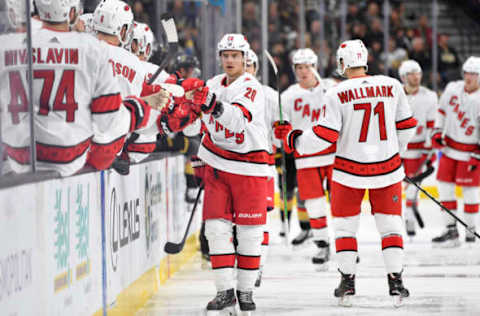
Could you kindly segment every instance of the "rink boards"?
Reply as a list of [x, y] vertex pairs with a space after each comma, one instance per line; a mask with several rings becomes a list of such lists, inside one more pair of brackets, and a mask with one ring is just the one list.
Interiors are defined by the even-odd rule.
[[[184, 198], [185, 182], [183, 172], [183, 155], [131, 166], [129, 176], [120, 176], [115, 171], [98, 172], [18, 186], [0, 190], [0, 294], [0, 310], [2, 315], [102, 315], [105, 306], [109, 315], [126, 315], [141, 307], [175, 271], [191, 257], [196, 249], [196, 234], [191, 235], [185, 251], [179, 256], [167, 256], [162, 249], [166, 241], [180, 241], [189, 213]], [[191, 231], [196, 232], [199, 228], [197, 220]]]

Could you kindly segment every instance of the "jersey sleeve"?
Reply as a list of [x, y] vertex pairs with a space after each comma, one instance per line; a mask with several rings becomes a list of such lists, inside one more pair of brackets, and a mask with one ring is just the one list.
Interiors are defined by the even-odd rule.
[[333, 95], [328, 93], [325, 97], [325, 102], [320, 115], [320, 119], [318, 124], [307, 130], [300, 136], [296, 140], [294, 146], [297, 152], [302, 155], [313, 154], [325, 150], [337, 141], [340, 132], [342, 128], [342, 116], [340, 106], [332, 96]]
[[443, 130], [445, 126], [446, 113], [451, 94], [452, 86], [453, 83], [449, 83], [446, 87], [443, 94], [441, 96], [439, 100], [439, 105], [438, 110], [436, 113], [434, 128], [439, 130]]
[[232, 99], [231, 103], [222, 102], [223, 106], [223, 113], [215, 119], [224, 126], [233, 132], [242, 132], [248, 123], [258, 116], [262, 116], [261, 119], [264, 120], [265, 102], [265, 98], [263, 90], [257, 81], [251, 80], [246, 80], [243, 84], [239, 86], [239, 90], [237, 96]]
[[93, 128], [93, 134], [89, 158], [89, 164], [98, 169], [105, 169], [109, 167], [113, 161], [116, 155], [121, 149], [125, 140], [125, 135], [129, 132], [131, 117], [130, 112], [123, 106], [117, 79], [115, 78], [107, 57], [99, 51], [99, 53], [97, 73], [93, 73], [92, 79], [94, 83], [93, 86], [93, 97], [90, 106]]
[[398, 101], [395, 118], [398, 143], [399, 147], [399, 151], [403, 151], [407, 149], [407, 144], [414, 134], [417, 121], [413, 116], [407, 97], [401, 84], [397, 81], [395, 86], [398, 96]]
[[432, 91], [429, 100], [429, 106], [427, 111], [426, 120], [426, 134], [425, 147], [430, 149], [431, 145], [431, 138], [433, 134], [433, 130], [435, 125], [435, 120], [438, 110], [438, 98], [436, 93]]

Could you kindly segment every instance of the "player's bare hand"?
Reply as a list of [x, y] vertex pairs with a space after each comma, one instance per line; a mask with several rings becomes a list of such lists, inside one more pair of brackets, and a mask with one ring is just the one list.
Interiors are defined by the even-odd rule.
[[151, 107], [157, 110], [161, 110], [166, 107], [170, 106], [173, 102], [172, 95], [168, 92], [162, 88], [158, 87], [157, 92], [154, 93], [146, 96], [143, 96], [142, 99], [148, 103]]

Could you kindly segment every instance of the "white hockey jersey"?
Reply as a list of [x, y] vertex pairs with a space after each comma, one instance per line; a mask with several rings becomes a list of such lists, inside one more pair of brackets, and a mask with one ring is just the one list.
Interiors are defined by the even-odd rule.
[[[84, 166], [89, 150], [94, 145], [103, 155], [95, 164], [105, 169], [103, 158], [113, 159], [114, 155], [122, 148], [125, 135], [129, 132], [131, 121], [131, 114], [122, 104], [118, 83], [114, 78], [111, 66], [108, 61], [108, 47], [89, 34], [70, 32], [58, 32], [46, 29], [39, 29], [32, 38], [33, 56], [33, 96], [37, 161], [37, 170], [55, 170], [64, 176], [73, 174]], [[0, 99], [2, 111], [2, 139], [5, 145], [10, 165], [15, 172], [30, 172], [29, 146], [30, 142], [26, 71], [27, 57], [24, 41], [25, 34], [14, 34], [8, 38], [3, 38], [1, 42], [9, 44], [0, 47], [0, 77], [3, 83], [0, 87]]]
[[223, 103], [224, 111], [217, 119], [211, 115], [203, 115], [202, 119], [208, 131], [204, 134], [198, 155], [204, 162], [217, 169], [236, 174], [251, 176], [269, 176], [271, 172], [268, 163], [268, 154], [269, 150], [268, 133], [265, 118], [265, 102], [264, 89], [255, 77], [245, 72], [227, 87], [226, 82], [226, 75], [222, 74], [214, 77], [207, 82], [207, 86], [216, 94], [218, 101]]
[[[146, 72], [145, 81], [148, 82], [152, 77], [159, 67], [158, 65], [146, 61], [142, 61], [143, 65], [144, 63], [144, 68]], [[164, 70], [162, 70], [159, 75], [154, 82], [154, 84], [164, 83], [168, 78], [170, 75]]]
[[[311, 89], [302, 88], [298, 83], [291, 86], [281, 94], [281, 98], [284, 120], [289, 121], [294, 129], [305, 131], [310, 129], [318, 123], [324, 104], [324, 95], [325, 89], [321, 83]], [[310, 154], [300, 154], [295, 151], [295, 164], [297, 169], [311, 168], [331, 165], [334, 161], [335, 145], [333, 145], [324, 150]]]
[[472, 152], [479, 151], [478, 139], [479, 141], [479, 129], [480, 89], [472, 93], [464, 92], [464, 81], [456, 81], [448, 84], [440, 98], [438, 111], [435, 123], [435, 129], [439, 129], [444, 132], [446, 145], [442, 152], [449, 157], [457, 160], [468, 161]]
[[271, 174], [272, 177], [276, 176], [275, 159], [275, 147], [279, 148], [282, 144], [279, 140], [275, 138], [273, 131], [273, 125], [275, 121], [279, 120], [278, 94], [278, 92], [267, 85], [263, 85], [265, 96], [265, 118], [267, 130], [268, 149], [269, 157], [269, 162]]
[[425, 153], [425, 149], [430, 149], [431, 145], [431, 138], [438, 106], [438, 98], [435, 92], [427, 88], [420, 86], [418, 91], [414, 94], [407, 94], [407, 99], [413, 113], [414, 118], [417, 120], [417, 126], [414, 134], [407, 146], [407, 150], [400, 153], [401, 157], [411, 159], [420, 158], [423, 153]]
[[306, 154], [313, 153], [326, 148], [336, 141], [337, 149], [332, 177], [335, 182], [354, 188], [382, 188], [401, 181], [405, 175], [399, 153], [407, 144], [413, 133], [416, 122], [412, 115], [403, 87], [398, 80], [384, 76], [363, 76], [344, 81], [328, 91], [325, 96], [325, 110], [320, 115], [319, 124], [304, 133], [296, 139], [295, 147], [298, 152]]
[[[146, 63], [141, 61], [138, 57], [123, 48], [117, 46], [109, 45], [109, 63], [112, 67], [115, 76], [119, 82], [120, 91], [123, 98], [134, 95], [140, 98], [142, 91], [144, 82], [147, 75], [145, 68]], [[156, 124], [156, 119], [161, 112], [152, 109], [149, 120], [144, 128], [135, 131], [136, 136], [134, 138], [128, 137], [128, 155], [131, 161], [135, 162], [139, 162], [148, 157], [151, 152], [153, 152], [156, 146], [156, 136], [158, 132]]]

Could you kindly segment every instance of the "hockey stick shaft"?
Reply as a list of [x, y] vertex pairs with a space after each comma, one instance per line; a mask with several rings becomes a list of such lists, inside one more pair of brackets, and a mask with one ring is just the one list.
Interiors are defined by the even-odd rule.
[[183, 238], [180, 243], [177, 243], [167, 242], [164, 247], [164, 250], [166, 253], [173, 254], [179, 253], [184, 247], [186, 240], [188, 236], [189, 230], [192, 223], [199, 200], [204, 187], [202, 184], [198, 191], [190, 216], [188, 223], [186, 227], [185, 232]]
[[429, 198], [443, 210], [445, 211], [454, 218], [461, 224], [471, 233], [480, 239], [480, 235], [474, 230], [469, 227], [468, 226], [465, 222], [452, 212], [444, 206], [436, 199], [420, 186], [410, 178], [406, 176], [405, 179], [410, 183], [415, 186], [423, 193]]
[[[282, 145], [280, 149], [281, 153], [281, 164], [282, 172], [281, 183], [283, 200], [283, 204], [284, 220], [283, 224], [285, 235], [285, 243], [288, 247], [289, 243], [289, 231], [288, 208], [288, 203], [286, 191], [286, 185], [287, 187], [286, 179], [287, 175], [286, 162], [286, 155]], [[276, 84], [278, 97], [279, 115], [280, 123], [283, 124], [283, 114], [281, 101], [280, 88], [280, 80], [277, 67], [272, 57], [267, 50], [264, 50], [264, 54], [265, 53], [274, 71], [276, 78]]]
[[164, 70], [175, 54], [178, 48], [178, 35], [174, 20], [172, 17], [164, 17], [161, 21], [163, 27], [166, 34], [168, 45], [168, 49], [167, 56], [163, 60], [156, 71], [152, 76], [147, 83], [150, 85], [153, 83], [163, 70]]

